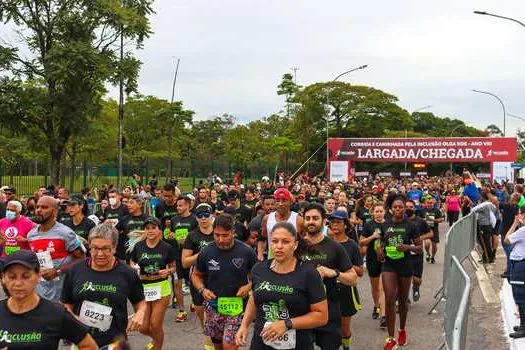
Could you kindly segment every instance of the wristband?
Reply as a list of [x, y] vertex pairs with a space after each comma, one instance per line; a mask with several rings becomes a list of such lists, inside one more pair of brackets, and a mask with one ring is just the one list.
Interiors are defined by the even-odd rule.
[[202, 296], [202, 294], [205, 289], [205, 287], [202, 287], [197, 290], [199, 294], [201, 294]]

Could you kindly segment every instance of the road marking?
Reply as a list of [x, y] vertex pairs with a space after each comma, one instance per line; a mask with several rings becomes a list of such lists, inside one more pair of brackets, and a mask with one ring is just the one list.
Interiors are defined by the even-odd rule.
[[[500, 301], [491, 283], [488, 275], [485, 269], [481, 266], [482, 267], [476, 269], [476, 276], [478, 280], [480, 289], [486, 302], [490, 304], [499, 303]], [[477, 262], [481, 258], [475, 250], [471, 252], [472, 259]]]

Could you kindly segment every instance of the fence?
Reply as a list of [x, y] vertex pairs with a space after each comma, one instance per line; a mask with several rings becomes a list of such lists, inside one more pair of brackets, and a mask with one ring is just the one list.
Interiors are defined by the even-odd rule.
[[444, 325], [445, 339], [443, 344], [438, 349], [445, 347], [454, 350], [463, 350], [465, 346], [470, 299], [471, 285], [470, 278], [462, 266], [462, 262], [469, 256], [471, 251], [475, 248], [477, 232], [477, 214], [471, 213], [453, 224], [447, 233], [445, 243], [443, 278], [443, 284], [436, 294], [436, 298], [439, 296], [438, 302], [430, 309], [429, 314], [432, 312], [441, 300], [445, 299]]

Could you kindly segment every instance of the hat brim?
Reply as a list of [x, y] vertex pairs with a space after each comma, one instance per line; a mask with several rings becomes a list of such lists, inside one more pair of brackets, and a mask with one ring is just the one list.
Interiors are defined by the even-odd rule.
[[15, 260], [2, 264], [1, 272], [2, 271], [3, 272], [7, 270], [10, 267], [14, 265], [21, 265], [31, 270], [38, 270], [38, 266], [36, 266], [26, 261], [20, 260]]

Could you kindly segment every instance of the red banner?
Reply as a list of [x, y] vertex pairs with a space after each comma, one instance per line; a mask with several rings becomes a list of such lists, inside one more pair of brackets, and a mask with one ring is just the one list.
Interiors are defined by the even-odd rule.
[[512, 137], [502, 138], [477, 137], [479, 138], [373, 138], [333, 138], [329, 140], [330, 161], [341, 161], [346, 160], [356, 162], [515, 162], [517, 155], [517, 139]]

